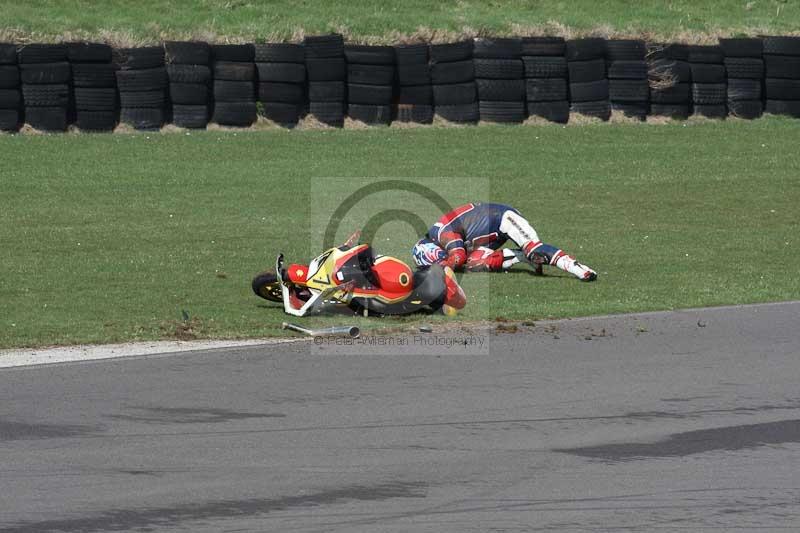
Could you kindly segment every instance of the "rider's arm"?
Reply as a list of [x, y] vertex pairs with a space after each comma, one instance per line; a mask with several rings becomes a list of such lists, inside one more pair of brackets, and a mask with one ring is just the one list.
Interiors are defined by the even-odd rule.
[[444, 232], [439, 234], [439, 240], [443, 248], [447, 253], [447, 258], [439, 264], [443, 266], [449, 266], [455, 270], [461, 268], [466, 261], [467, 257], [462, 234], [455, 232]]

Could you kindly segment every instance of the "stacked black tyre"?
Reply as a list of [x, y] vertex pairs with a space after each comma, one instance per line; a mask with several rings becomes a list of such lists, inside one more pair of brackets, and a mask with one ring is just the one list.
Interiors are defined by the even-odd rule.
[[15, 44], [0, 43], [0, 131], [17, 131], [22, 121], [22, 98], [20, 90], [20, 80], [17, 62], [17, 48]]
[[691, 89], [693, 114], [709, 118], [724, 119], [727, 115], [727, 77], [724, 64], [724, 54], [720, 45], [697, 45], [689, 47], [689, 53], [688, 57], [691, 73], [692, 84]]
[[35, 129], [54, 132], [66, 130], [68, 123], [68, 112], [70, 96], [71, 69], [67, 57], [67, 47], [63, 44], [30, 44], [19, 48], [18, 57], [23, 98], [25, 109], [25, 122]]
[[765, 90], [766, 100], [765, 111], [772, 114], [787, 115], [800, 118], [800, 37], [765, 37], [763, 41], [763, 47], [765, 67]]
[[764, 79], [763, 42], [758, 38], [734, 38], [720, 40], [720, 45], [724, 54], [724, 61], [727, 78], [727, 108], [730, 116], [746, 119], [754, 119], [760, 117], [763, 113], [763, 94], [762, 87]]
[[392, 118], [392, 106], [395, 78], [395, 52], [392, 46], [379, 46], [345, 45], [344, 52], [347, 63], [347, 96], [348, 106], [347, 113], [350, 118], [370, 125], [390, 125]]
[[334, 127], [343, 127], [346, 98], [347, 67], [344, 55], [344, 43], [342, 35], [338, 34], [311, 36], [305, 38], [304, 44], [308, 85], [309, 114], [321, 123]]
[[612, 111], [619, 112], [628, 117], [644, 121], [649, 113], [649, 104], [650, 92], [648, 78], [648, 66], [646, 60], [646, 46], [643, 40], [607, 40], [606, 45], [606, 57], [609, 82], [609, 93]]
[[474, 41], [473, 60], [479, 107], [480, 121], [502, 123], [522, 123], [526, 118], [526, 93], [522, 55], [522, 44], [520, 39], [512, 38], [496, 38], [492, 39], [478, 39]]
[[675, 45], [654, 44], [648, 53], [648, 75], [650, 86], [650, 115], [681, 119], [687, 119], [690, 113], [691, 91], [691, 69], [688, 62], [688, 48], [684, 45], [673, 44]]
[[116, 78], [116, 67], [112, 62], [112, 48], [107, 44], [78, 42], [68, 44], [68, 58], [71, 65], [73, 88], [72, 98], [73, 106], [71, 115], [76, 126], [83, 131], [111, 131], [116, 127], [119, 113]]
[[260, 111], [264, 117], [275, 122], [291, 128], [297, 124], [306, 104], [306, 79], [305, 52], [302, 45], [287, 43], [255, 44], [255, 58], [258, 81], [258, 101], [260, 105]]
[[222, 44], [211, 46], [213, 68], [214, 86], [214, 109], [211, 121], [222, 126], [243, 127], [249, 127], [257, 120], [257, 109], [255, 91], [255, 53], [253, 44]]
[[426, 124], [432, 123], [434, 113], [432, 88], [429, 63], [429, 49], [427, 44], [409, 44], [395, 46], [395, 58], [397, 69], [397, 80], [398, 86], [396, 98], [397, 104], [395, 119], [400, 122], [408, 122]]
[[570, 103], [571, 112], [607, 121], [610, 117], [611, 111], [609, 96], [609, 84], [606, 71], [606, 40], [601, 38], [587, 38], [567, 41], [566, 46], [566, 56], [568, 64]]
[[448, 121], [456, 123], [476, 123], [479, 119], [479, 111], [473, 61], [473, 39], [458, 42], [443, 44], [435, 44], [430, 47], [430, 70], [432, 83], [434, 107], [435, 114]]
[[212, 100], [210, 88], [212, 77], [209, 65], [211, 49], [208, 43], [188, 41], [169, 41], [164, 43], [166, 68], [169, 81], [169, 87], [172, 121], [176, 126], [189, 129], [202, 129], [206, 128], [209, 118]]
[[565, 56], [566, 44], [563, 38], [557, 37], [527, 37], [522, 39], [522, 58], [525, 76], [527, 108], [528, 117], [540, 117], [556, 123], [565, 123], [569, 120], [568, 75], [567, 62]]
[[120, 102], [120, 123], [128, 125], [138, 130], [157, 130], [165, 123], [167, 116], [167, 93], [168, 79], [164, 61], [164, 46], [149, 46], [138, 48], [124, 48], [115, 50], [115, 60], [119, 69], [115, 72]]

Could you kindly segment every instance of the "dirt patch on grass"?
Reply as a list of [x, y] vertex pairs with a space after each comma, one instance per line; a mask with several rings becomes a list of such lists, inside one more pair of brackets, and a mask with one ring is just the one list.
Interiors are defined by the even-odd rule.
[[702, 115], [696, 114], [692, 114], [685, 122], [689, 124], [705, 124], [719, 122], [725, 119], [707, 117]]
[[165, 338], [170, 338], [182, 341], [188, 341], [207, 336], [207, 326], [201, 319], [194, 317], [188, 319], [167, 321], [162, 323], [160, 328]]
[[172, 133], [183, 133], [188, 131], [188, 129], [177, 126], [173, 124], [165, 124], [160, 130], [161, 133], [169, 134]]
[[301, 130], [331, 130], [342, 129], [330, 125], [323, 122], [318, 119], [314, 116], [310, 114], [308, 114], [299, 121], [297, 128]]
[[553, 122], [542, 117], [538, 116], [530, 116], [521, 124], [528, 126], [528, 125], [535, 126], [557, 126], [566, 127], [566, 124]]
[[361, 121], [347, 117], [345, 117], [344, 122], [344, 128], [347, 129], [362, 130], [371, 129], [370, 125]]
[[244, 127], [236, 126], [227, 126], [212, 122], [207, 123], [207, 131], [230, 132], [235, 133], [252, 131], [254, 130], [253, 125]]
[[432, 124], [438, 127], [449, 127], [458, 128], [475, 127], [477, 123], [467, 123], [453, 122], [446, 119], [435, 113]]
[[136, 130], [131, 126], [125, 123], [120, 123], [114, 128], [113, 133], [116, 134], [131, 134], [136, 133]]
[[603, 124], [607, 122], [599, 118], [578, 113], [574, 112], [570, 112], [568, 125], [573, 126], [578, 126], [594, 124]]
[[35, 128], [29, 124], [25, 123], [20, 127], [19, 133], [26, 135], [45, 135], [49, 134], [49, 132]]
[[[262, 117], [250, 127], [238, 127], [224, 126], [210, 122], [205, 129], [185, 129], [169, 123], [154, 131], [138, 130], [125, 123], [119, 123], [111, 133], [124, 135], [149, 134], [173, 135], [178, 134], [189, 135], [195, 133], [201, 134], [205, 131], [237, 134], [263, 131], [322, 130], [349, 130], [360, 131], [382, 129], [393, 129], [402, 130], [424, 128], [472, 128], [480, 126], [509, 127], [531, 126], [574, 127], [603, 124], [624, 125], [662, 125], [679, 123], [688, 124], [698, 124], [720, 122], [722, 118], [711, 118], [700, 115], [692, 115], [687, 119], [656, 115], [648, 115], [644, 121], [634, 117], [626, 116], [623, 111], [612, 110], [609, 120], [605, 121], [599, 118], [572, 112], [567, 123], [557, 123], [532, 115], [520, 124], [501, 124], [483, 121], [475, 123], [459, 123], [449, 121], [437, 115], [431, 124], [395, 121], [388, 125], [371, 125], [345, 116], [344, 127], [337, 127], [322, 122], [311, 115], [301, 118], [297, 124], [281, 124]], [[65, 133], [42, 131], [27, 124], [22, 126], [18, 132], [6, 132], [0, 131], [0, 135], [13, 135], [18, 133], [24, 135], [61, 135]], [[66, 133], [74, 135], [101, 134], [109, 132], [84, 131], [71, 124]], [[763, 117], [767, 118], [775, 115], [764, 113]], [[745, 120], [730, 116], [730, 120]]]
[[655, 115], [648, 115], [646, 119], [646, 124], [659, 125], [666, 125], [675, 123], [680, 121], [669, 116]]
[[258, 115], [257, 121], [255, 122], [251, 128], [254, 131], [264, 131], [279, 130], [283, 131], [290, 130], [296, 128], [297, 124], [289, 124], [279, 123], [274, 121], [267, 118], [262, 115]]
[[617, 110], [612, 110], [610, 118], [608, 123], [617, 124], [641, 124], [645, 122], [638, 118], [626, 115], [624, 112]]
[[394, 121], [391, 125], [392, 128], [401, 129], [427, 128], [431, 128], [432, 124], [426, 124], [414, 122], [408, 122]]

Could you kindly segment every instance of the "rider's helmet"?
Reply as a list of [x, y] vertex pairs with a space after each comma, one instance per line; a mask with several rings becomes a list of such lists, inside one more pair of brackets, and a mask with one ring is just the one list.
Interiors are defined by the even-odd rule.
[[417, 266], [429, 266], [440, 262], [447, 258], [447, 252], [428, 238], [423, 238], [415, 244], [415, 245], [412, 249], [412, 255]]

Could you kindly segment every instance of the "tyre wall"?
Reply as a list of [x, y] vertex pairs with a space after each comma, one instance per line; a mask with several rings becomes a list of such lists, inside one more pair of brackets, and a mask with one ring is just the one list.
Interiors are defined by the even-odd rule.
[[430, 124], [436, 116], [453, 123], [519, 123], [530, 117], [565, 124], [576, 114], [608, 121], [613, 111], [640, 121], [652, 115], [683, 119], [696, 115], [716, 119], [731, 117], [755, 119], [767, 113], [800, 118], [800, 37], [721, 38], [717, 45], [690, 45], [595, 38], [567, 40], [557, 37], [484, 38], [430, 45], [423, 43], [388, 46], [347, 45], [339, 34], [306, 37], [302, 43], [234, 44], [215, 45], [199, 42], [166, 42], [160, 46], [115, 49], [99, 43], [26, 44], [0, 43], [0, 131], [17, 131], [25, 123], [36, 129], [60, 133], [72, 125], [84, 131], [113, 131], [121, 122], [139, 130], [155, 130], [170, 122], [182, 128], [206, 128], [209, 123], [237, 127], [249, 127], [260, 116], [291, 128], [306, 115], [332, 127], [343, 127], [346, 117], [371, 125], [389, 125], [392, 121]]

